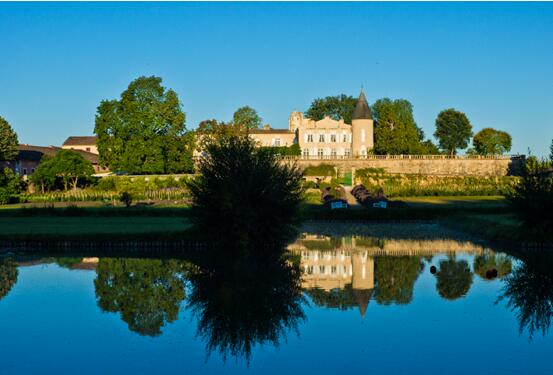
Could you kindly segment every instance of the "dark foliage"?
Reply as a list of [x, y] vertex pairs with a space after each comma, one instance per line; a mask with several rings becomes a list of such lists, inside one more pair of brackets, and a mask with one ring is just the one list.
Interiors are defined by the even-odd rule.
[[125, 205], [127, 208], [131, 206], [133, 199], [132, 194], [129, 192], [122, 192], [120, 197], [120, 201], [125, 204]]
[[545, 336], [549, 330], [553, 313], [553, 259], [541, 253], [533, 259], [525, 259], [524, 263], [518, 267], [508, 276], [504, 279], [505, 285], [497, 302], [504, 300], [508, 301], [506, 306], [514, 312], [519, 323], [519, 334], [527, 330], [531, 340], [535, 332], [541, 332]]
[[553, 231], [553, 176], [550, 170], [550, 163], [545, 161], [540, 162], [532, 158], [529, 158], [525, 172], [520, 182], [507, 197], [513, 210], [519, 218], [524, 224], [524, 230], [532, 233], [539, 239], [550, 238]]
[[[232, 135], [217, 139], [206, 144], [205, 155], [199, 163], [199, 176], [188, 184], [192, 199], [191, 219], [199, 233], [209, 234], [209, 239], [230, 244], [230, 248], [247, 254], [250, 249], [256, 249], [257, 254], [267, 243], [280, 244], [294, 233], [298, 210], [304, 194], [301, 185], [302, 173], [294, 166], [287, 166], [280, 163], [275, 155], [265, 150], [256, 148], [248, 136]], [[217, 235], [212, 237], [215, 230]]]
[[300, 278], [301, 274], [298, 266], [284, 259], [261, 263], [251, 260], [245, 261], [241, 259], [235, 262], [214, 266], [202, 267], [190, 275], [191, 291], [188, 300], [188, 307], [197, 318], [198, 323], [197, 334], [205, 343], [208, 356], [213, 352], [217, 352], [225, 359], [229, 356], [237, 358], [243, 357], [249, 362], [254, 346], [269, 343], [278, 347], [280, 341], [286, 338], [287, 332], [292, 331], [298, 332], [298, 325], [306, 318], [301, 307], [304, 300], [301, 293]]

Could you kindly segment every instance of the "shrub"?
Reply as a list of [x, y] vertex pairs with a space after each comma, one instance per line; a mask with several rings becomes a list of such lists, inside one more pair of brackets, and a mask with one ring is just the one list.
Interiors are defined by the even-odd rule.
[[2, 170], [0, 168], [0, 204], [4, 204], [17, 203], [20, 201], [19, 195], [26, 187], [25, 182], [9, 168], [6, 168]]
[[125, 205], [127, 208], [131, 206], [133, 198], [132, 199], [132, 194], [129, 192], [122, 192], [120, 196], [120, 201], [125, 204]]
[[246, 137], [238, 135], [232, 135], [207, 144], [205, 149], [206, 155], [199, 163], [199, 176], [188, 184], [192, 199], [191, 217], [199, 233], [212, 233], [215, 228], [219, 239], [240, 251], [248, 253], [257, 246], [265, 249], [274, 244], [280, 244], [293, 233], [295, 221], [303, 194], [301, 186], [302, 173], [296, 167], [281, 164], [275, 155], [262, 149], [256, 148], [253, 142]]
[[516, 214], [523, 222], [526, 230], [534, 233], [538, 236], [551, 236], [553, 229], [553, 178], [549, 169], [549, 163], [544, 161], [540, 162], [532, 161], [527, 167], [526, 172], [519, 183], [508, 196], [510, 204]]

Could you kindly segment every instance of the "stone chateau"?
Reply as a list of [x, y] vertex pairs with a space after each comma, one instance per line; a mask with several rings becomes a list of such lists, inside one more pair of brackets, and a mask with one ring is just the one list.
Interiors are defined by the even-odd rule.
[[361, 90], [353, 115], [351, 124], [345, 123], [343, 119], [335, 120], [328, 116], [318, 121], [306, 117], [300, 112], [293, 112], [290, 116], [287, 129], [272, 129], [266, 125], [264, 129], [252, 130], [250, 134], [253, 139], [257, 141], [260, 146], [276, 147], [281, 146], [290, 146], [296, 143], [300, 146], [302, 158], [324, 159], [345, 158], [361, 156], [366, 156], [374, 145], [374, 126], [370, 110], [364, 94]]

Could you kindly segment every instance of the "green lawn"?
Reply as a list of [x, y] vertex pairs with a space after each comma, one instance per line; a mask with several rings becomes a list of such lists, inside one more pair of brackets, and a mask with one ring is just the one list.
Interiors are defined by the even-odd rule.
[[[181, 206], [135, 206], [130, 208], [102, 206], [73, 206], [66, 207], [32, 207], [20, 208], [12, 206], [4, 207], [0, 210], [0, 239], [5, 240], [111, 240], [172, 239], [186, 237], [190, 224], [188, 219], [189, 207]], [[306, 220], [315, 220], [402, 221], [406, 220], [447, 221], [452, 226], [470, 232], [480, 232], [487, 227], [496, 239], [516, 227], [509, 213], [509, 209], [504, 198], [487, 196], [481, 197], [414, 197], [397, 199], [406, 203], [405, 207], [389, 209], [330, 210], [322, 206], [318, 200], [318, 193], [311, 191], [311, 195], [302, 206], [302, 218]]]
[[120, 235], [124, 237], [131, 237], [138, 234], [144, 235], [165, 234], [181, 232], [190, 227], [186, 218], [176, 217], [142, 216], [114, 217], [72, 217], [54, 216], [48, 217], [42, 216], [32, 217], [0, 217], [0, 238], [7, 240], [19, 238], [36, 239], [46, 238], [61, 239], [66, 238], [79, 239], [80, 235], [84, 239], [90, 239], [97, 235], [104, 237], [108, 235]]

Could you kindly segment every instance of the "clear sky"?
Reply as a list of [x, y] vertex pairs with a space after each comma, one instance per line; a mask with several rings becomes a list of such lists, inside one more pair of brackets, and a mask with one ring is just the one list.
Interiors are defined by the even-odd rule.
[[313, 98], [344, 93], [357, 96], [362, 85], [370, 103], [381, 97], [408, 99], [414, 106], [415, 119], [429, 137], [434, 131], [434, 122], [439, 110], [452, 107], [467, 113], [475, 130], [492, 127], [508, 131], [513, 137], [513, 152], [546, 155], [553, 135], [553, 3], [199, 3], [0, 3], [0, 112], [18, 132], [21, 144], [60, 145], [68, 135], [92, 135], [96, 108], [101, 100], [117, 98], [131, 80], [141, 75], [158, 75], [179, 94], [187, 119], [187, 128], [195, 128], [200, 120], [211, 118], [228, 121], [237, 107], [249, 105], [257, 109], [264, 121], [278, 128], [286, 127], [290, 111], [306, 111]]

